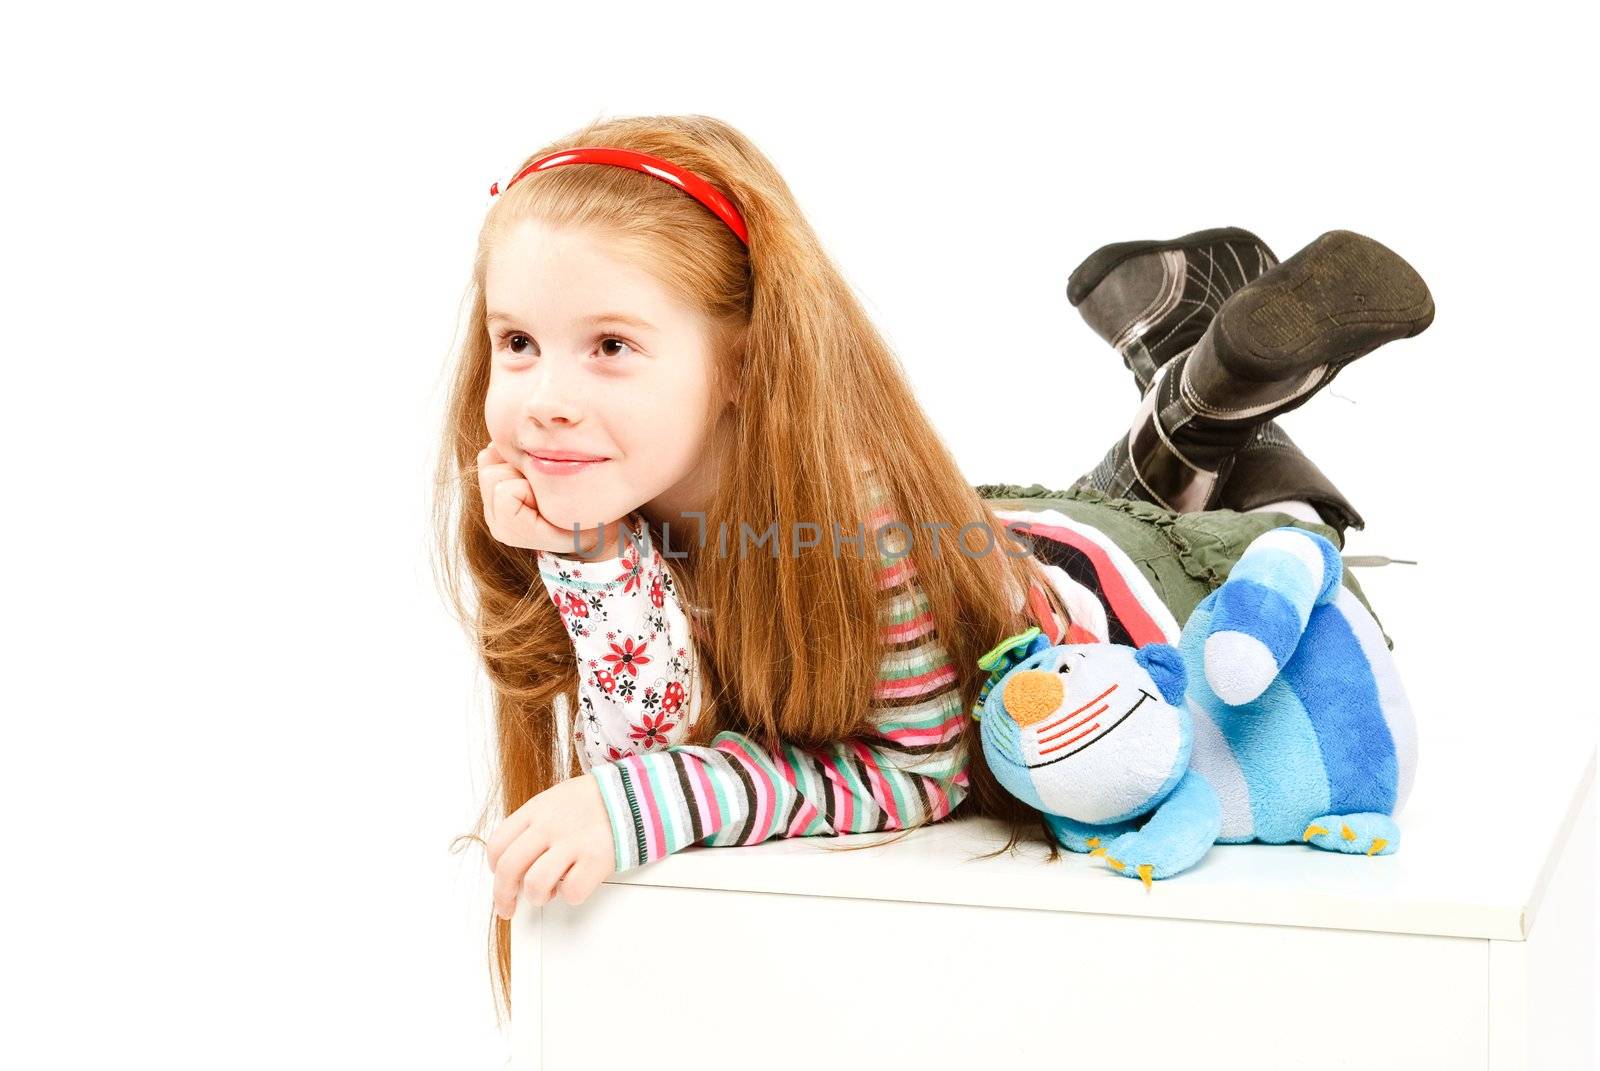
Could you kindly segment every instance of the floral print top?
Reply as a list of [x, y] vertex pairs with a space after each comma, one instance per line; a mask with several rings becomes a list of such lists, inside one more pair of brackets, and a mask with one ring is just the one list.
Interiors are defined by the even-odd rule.
[[635, 517], [624, 540], [621, 557], [590, 562], [539, 551], [540, 573], [571, 637], [579, 663], [578, 705], [571, 731], [580, 766], [585, 772], [597, 765], [680, 741], [692, 722], [700, 697], [688, 622], [664, 556], [657, 553], [647, 523]]

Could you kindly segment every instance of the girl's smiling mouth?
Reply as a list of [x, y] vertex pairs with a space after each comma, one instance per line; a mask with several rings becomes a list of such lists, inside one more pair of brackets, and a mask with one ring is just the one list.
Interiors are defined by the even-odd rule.
[[548, 475], [564, 475], [586, 471], [596, 465], [610, 459], [604, 457], [572, 451], [547, 450], [537, 451], [523, 450], [525, 454], [536, 471]]

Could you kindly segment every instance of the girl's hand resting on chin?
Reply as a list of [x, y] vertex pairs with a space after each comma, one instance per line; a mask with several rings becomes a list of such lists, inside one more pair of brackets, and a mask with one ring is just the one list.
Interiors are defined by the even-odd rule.
[[537, 907], [552, 901], [559, 885], [563, 900], [578, 905], [615, 869], [615, 854], [609, 821], [597, 780], [589, 773], [559, 783], [533, 797], [502, 821], [488, 841], [488, 862], [493, 874], [493, 908], [499, 917], [509, 919], [514, 914], [519, 894]]
[[532, 486], [522, 473], [506, 460], [491, 441], [477, 456], [480, 490], [486, 521], [493, 537], [506, 545], [583, 558], [597, 551], [602, 556], [619, 554], [624, 520], [617, 520], [601, 526], [580, 530], [576, 549], [571, 529], [556, 526], [539, 513]]

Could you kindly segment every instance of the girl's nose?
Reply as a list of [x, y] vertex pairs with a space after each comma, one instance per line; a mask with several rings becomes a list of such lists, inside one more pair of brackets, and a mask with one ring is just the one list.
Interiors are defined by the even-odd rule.
[[583, 416], [583, 405], [581, 377], [578, 370], [557, 357], [540, 361], [529, 381], [523, 407], [524, 415], [541, 424], [576, 424]]

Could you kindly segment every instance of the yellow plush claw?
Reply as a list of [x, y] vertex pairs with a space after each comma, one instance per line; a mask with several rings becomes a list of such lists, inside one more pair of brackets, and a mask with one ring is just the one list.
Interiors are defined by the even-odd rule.
[[1099, 837], [1091, 837], [1086, 842], [1090, 848], [1098, 848], [1101, 844]]
[[1145, 864], [1138, 867], [1137, 871], [1140, 878], [1147, 890], [1151, 889], [1153, 868], [1152, 864]]
[[1385, 847], [1387, 843], [1386, 839], [1380, 838], [1375, 838], [1371, 846], [1366, 854], [1370, 856], [1379, 852]]
[[1108, 849], [1104, 847], [1097, 847], [1087, 854], [1094, 856], [1106, 856]]
[[1107, 863], [1120, 871], [1127, 865], [1124, 862], [1111, 857], [1107, 853], [1104, 857]]
[[1329, 831], [1324, 827], [1313, 824], [1308, 826], [1303, 835], [1303, 841], [1307, 841], [1316, 835], [1326, 834]]

